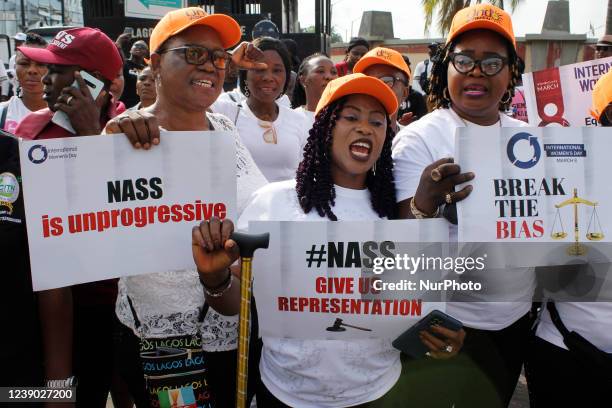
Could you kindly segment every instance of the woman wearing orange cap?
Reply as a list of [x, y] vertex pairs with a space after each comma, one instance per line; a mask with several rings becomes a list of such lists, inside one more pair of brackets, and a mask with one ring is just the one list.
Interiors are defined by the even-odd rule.
[[[581, 302], [549, 302], [543, 307], [537, 330], [530, 346], [525, 369], [529, 388], [531, 408], [562, 406], [606, 406], [610, 404], [610, 391], [612, 384], [612, 303], [603, 301]], [[599, 78], [593, 90], [592, 97], [592, 115], [604, 127], [612, 127], [612, 71]], [[577, 332], [584, 340], [583, 347], [577, 349], [575, 341]], [[600, 288], [600, 297], [604, 293], [605, 283]], [[592, 351], [585, 356], [584, 349]], [[584, 276], [590, 275], [586, 271]]]
[[[437, 55], [432, 69], [430, 101], [437, 107], [434, 111], [400, 131], [393, 142], [394, 173], [396, 181], [400, 218], [424, 218], [437, 217], [443, 204], [443, 214], [456, 223], [455, 202], [465, 199], [473, 189], [469, 185], [455, 192], [455, 186], [472, 180], [475, 174], [463, 172], [451, 159], [455, 154], [455, 130], [460, 127], [489, 128], [527, 126], [524, 122], [513, 119], [504, 114], [511, 102], [515, 86], [520, 77], [518, 59], [510, 14], [490, 4], [480, 4], [462, 9], [454, 16], [446, 44]], [[513, 288], [511, 302], [452, 302], [446, 310], [466, 326], [466, 342], [463, 351], [478, 367], [494, 387], [496, 401], [487, 401], [483, 407], [507, 406], [513, 394], [522, 366], [531, 320], [530, 316], [531, 300], [535, 284], [535, 277], [532, 269], [501, 270], [503, 278], [500, 286]], [[472, 397], [483, 395], [483, 389], [465, 390]]]
[[[409, 95], [409, 87], [411, 72], [406, 62], [400, 53], [392, 49], [382, 47], [378, 47], [371, 50], [358, 61], [354, 68], [354, 72], [376, 77], [388, 85], [395, 94], [400, 105]], [[398, 122], [397, 111], [391, 116], [392, 122], [392, 127], [396, 133], [401, 128]]]
[[[254, 60], [260, 56], [258, 51], [245, 43], [235, 50], [233, 57], [224, 50], [239, 42], [241, 35], [240, 27], [231, 17], [220, 14], [207, 15], [201, 8], [191, 7], [167, 13], [157, 24], [151, 36], [151, 52], [150, 65], [157, 89], [157, 98], [152, 105], [138, 111], [130, 111], [110, 122], [105, 129], [107, 133], [125, 133], [135, 148], [148, 149], [160, 142], [160, 128], [170, 131], [202, 131], [202, 137], [207, 137], [208, 131], [225, 131], [226, 137], [235, 138], [237, 149], [237, 169], [227, 169], [236, 172], [238, 187], [237, 195], [239, 212], [243, 209], [252, 192], [267, 183], [240, 139], [232, 122], [222, 115], [206, 112], [223, 90], [225, 68], [230, 56], [236, 65], [246, 69], [264, 67]], [[190, 338], [199, 331], [209, 370], [207, 380], [217, 407], [230, 407], [234, 405], [237, 319], [224, 317], [209, 308], [202, 323], [198, 320], [205, 301], [204, 289], [195, 270], [183, 270], [120, 278], [116, 310], [123, 329], [120, 360], [123, 364], [123, 374], [127, 379], [138, 406], [148, 406], [144, 380], [138, 354], [138, 339], [143, 338], [157, 344], [170, 337]]]
[[[397, 109], [397, 100], [390, 88], [378, 79], [359, 74], [352, 74], [330, 81], [317, 105], [317, 116], [304, 150], [304, 157], [298, 169], [296, 179], [270, 184], [256, 192], [238, 222], [239, 229], [247, 228], [248, 221], [259, 220], [321, 222], [341, 220], [373, 220], [394, 218], [396, 214], [395, 191], [392, 172], [391, 145], [393, 134], [389, 118]], [[393, 349], [389, 340], [375, 339], [345, 341], [284, 339], [264, 337], [260, 367], [262, 383], [257, 392], [257, 405], [265, 408], [308, 407], [385, 407], [388, 401], [382, 396], [394, 386], [400, 374], [401, 368], [399, 351]], [[202, 280], [206, 282], [222, 282], [228, 275], [227, 269], [237, 257], [236, 243], [228, 238], [234, 228], [230, 221], [210, 220], [193, 229], [193, 255]], [[456, 354], [463, 344], [464, 331], [455, 332], [442, 328], [434, 328], [436, 333], [445, 337], [445, 342], [423, 331], [423, 341], [431, 350], [433, 357], [447, 358]], [[238, 309], [239, 285], [234, 284], [221, 289], [218, 297], [210, 300], [210, 305], [225, 314], [236, 314]], [[212, 236], [220, 236], [221, 240], [213, 243]], [[453, 347], [443, 351], [448, 344]]]

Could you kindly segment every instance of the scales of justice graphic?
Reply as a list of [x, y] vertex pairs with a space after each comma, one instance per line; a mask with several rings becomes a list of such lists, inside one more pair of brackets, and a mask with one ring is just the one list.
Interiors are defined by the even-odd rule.
[[[578, 210], [579, 205], [584, 205], [592, 208], [589, 222], [586, 234], [586, 238], [591, 241], [599, 241], [603, 239], [604, 235], [600, 220], [596, 208], [599, 203], [587, 200], [578, 196], [577, 189], [573, 188], [573, 197], [560, 203], [555, 205], [556, 213], [551, 232], [551, 238], [555, 240], [564, 240], [568, 235], [563, 226], [560, 209], [569, 205], [573, 205], [574, 223], [574, 242], [566, 251], [569, 256], [581, 256], [586, 254], [587, 249], [584, 245], [580, 244], [580, 238]], [[558, 222], [559, 227], [556, 226]]]

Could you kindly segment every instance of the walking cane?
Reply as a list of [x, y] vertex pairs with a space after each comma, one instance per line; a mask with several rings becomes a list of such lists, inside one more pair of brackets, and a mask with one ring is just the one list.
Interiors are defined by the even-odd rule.
[[246, 408], [247, 395], [248, 375], [249, 342], [250, 338], [250, 315], [252, 275], [252, 261], [254, 252], [259, 248], [268, 248], [269, 242], [269, 233], [259, 234], [249, 234], [234, 232], [231, 237], [238, 245], [241, 258], [241, 275], [240, 306], [238, 348], [236, 401], [236, 408]]

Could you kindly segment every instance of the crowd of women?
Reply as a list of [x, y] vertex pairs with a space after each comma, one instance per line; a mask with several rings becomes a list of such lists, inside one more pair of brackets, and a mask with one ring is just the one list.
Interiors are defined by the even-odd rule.
[[[215, 407], [235, 406], [235, 369], [240, 285], [238, 245], [229, 238], [234, 229], [246, 229], [249, 221], [260, 220], [318, 222], [445, 217], [456, 234], [457, 217], [455, 203], [468, 197], [473, 188], [468, 184], [476, 175], [454, 163], [456, 129], [462, 127], [487, 128], [527, 126], [506, 114], [521, 72], [510, 14], [487, 3], [466, 8], [456, 14], [446, 41], [435, 56], [430, 80], [432, 112], [404, 127], [398, 117], [398, 109], [410, 93], [411, 70], [402, 55], [393, 50], [359, 43], [365, 54], [338, 67], [325, 54], [313, 54], [293, 68], [289, 52], [280, 40], [265, 37], [235, 47], [241, 36], [239, 25], [227, 15], [208, 15], [200, 9], [182, 9], [167, 14], [151, 33], [149, 67], [141, 75], [156, 87], [156, 100], [143, 98], [141, 106], [106, 121], [105, 133], [125, 133], [135, 148], [148, 150], [165, 141], [163, 131], [216, 131], [223, 131], [235, 140], [237, 151], [237, 177], [237, 219], [207, 220], [192, 229], [194, 269], [119, 278], [116, 302], [117, 325], [113, 328], [118, 378], [125, 384], [128, 406], [151, 407], [140, 359], [142, 339], [154, 342], [199, 332], [208, 365], [207, 379]], [[532, 304], [536, 276], [532, 268], [505, 271], [508, 280], [524, 282], [511, 302], [448, 302], [447, 313], [464, 323], [464, 328], [456, 331], [436, 326], [419, 334], [430, 351], [428, 359], [411, 359], [393, 348], [389, 339], [347, 340], [305, 340], [257, 337], [257, 325], [253, 323], [250, 356], [249, 396], [260, 407], [508, 407], [524, 366], [533, 407], [572, 406], [606, 406], [612, 403], [612, 305], [608, 303], [557, 303], [555, 311]], [[40, 94], [44, 67], [21, 53], [16, 57], [22, 92], [19, 102], [30, 112], [47, 106], [31, 95]], [[612, 76], [603, 76], [594, 92], [594, 115], [602, 125], [609, 125], [612, 117]], [[603, 357], [593, 363], [567, 343], [557, 324], [559, 318], [569, 331], [577, 331]], [[222, 97], [225, 70], [230, 63], [239, 68], [240, 97]], [[297, 82], [291, 98], [294, 110], [279, 101], [286, 92], [292, 69], [297, 69]]]

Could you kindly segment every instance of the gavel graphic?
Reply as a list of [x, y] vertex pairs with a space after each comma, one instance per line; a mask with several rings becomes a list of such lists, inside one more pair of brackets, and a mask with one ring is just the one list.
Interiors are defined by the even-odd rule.
[[346, 327], [348, 327], [364, 331], [371, 331], [373, 330], [369, 329], [344, 323], [343, 324], [343, 319], [337, 318], [336, 317], [335, 321], [332, 326], [326, 328], [327, 331], [335, 332], [339, 332], [346, 331]]

